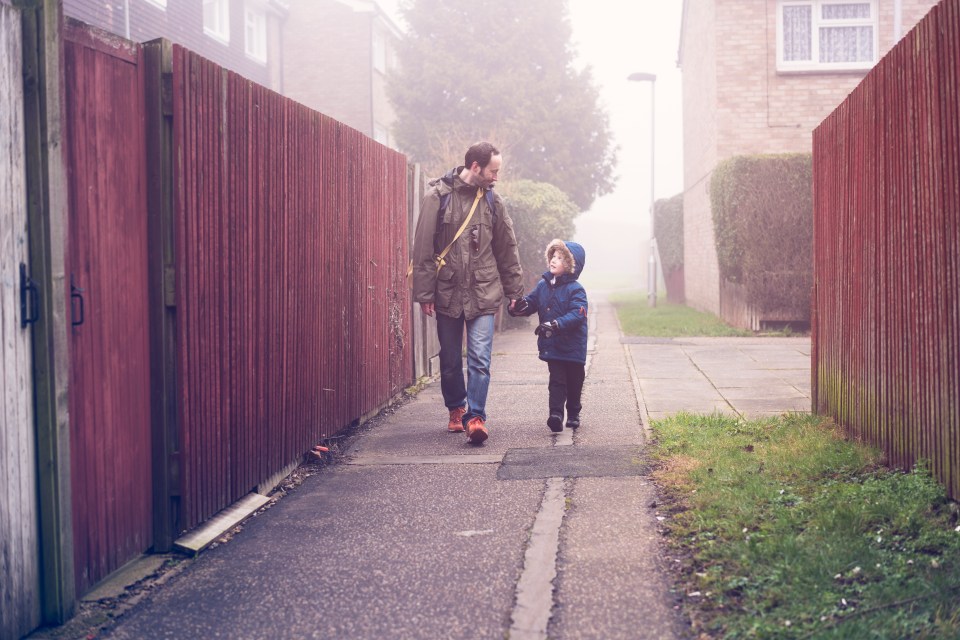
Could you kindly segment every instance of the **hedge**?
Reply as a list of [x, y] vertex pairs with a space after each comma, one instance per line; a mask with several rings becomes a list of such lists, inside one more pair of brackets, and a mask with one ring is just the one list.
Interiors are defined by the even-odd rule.
[[670, 198], [657, 200], [654, 205], [654, 230], [662, 268], [665, 274], [682, 267], [684, 263], [683, 212], [683, 194], [681, 193]]
[[710, 193], [717, 252], [721, 278], [744, 286], [748, 304], [762, 312], [791, 312], [797, 320], [809, 320], [812, 279], [812, 171], [811, 154], [736, 156], [717, 165], [711, 178]]
[[546, 270], [545, 250], [548, 243], [553, 239], [571, 240], [575, 230], [574, 220], [581, 210], [563, 191], [551, 184], [526, 180], [516, 180], [498, 187], [513, 223], [519, 247], [520, 258], [524, 276], [524, 289], [527, 293], [534, 287]]

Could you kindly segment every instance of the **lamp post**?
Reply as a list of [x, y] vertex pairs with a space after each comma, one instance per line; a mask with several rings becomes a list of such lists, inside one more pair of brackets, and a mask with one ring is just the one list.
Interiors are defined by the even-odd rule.
[[657, 278], [656, 241], [654, 225], [654, 202], [655, 142], [655, 87], [656, 75], [651, 73], [638, 72], [628, 75], [628, 81], [649, 82], [651, 99], [650, 120], [651, 129], [650, 134], [650, 249], [648, 260], [648, 303], [650, 307], [656, 307], [657, 293]]

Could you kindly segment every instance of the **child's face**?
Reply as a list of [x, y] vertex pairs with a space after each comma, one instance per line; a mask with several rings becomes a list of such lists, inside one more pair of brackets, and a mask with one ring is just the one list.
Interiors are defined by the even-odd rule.
[[565, 267], [562, 259], [558, 252], [555, 251], [548, 262], [548, 268], [550, 273], [555, 276], [559, 275], [565, 272]]

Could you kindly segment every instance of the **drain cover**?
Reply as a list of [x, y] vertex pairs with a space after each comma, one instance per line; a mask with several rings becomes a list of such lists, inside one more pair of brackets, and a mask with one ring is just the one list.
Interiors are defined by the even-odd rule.
[[519, 480], [558, 477], [570, 478], [577, 477], [614, 477], [646, 475], [650, 467], [643, 457], [641, 447], [635, 446], [555, 446], [539, 448], [514, 448], [507, 451], [497, 473], [497, 478], [501, 480]]

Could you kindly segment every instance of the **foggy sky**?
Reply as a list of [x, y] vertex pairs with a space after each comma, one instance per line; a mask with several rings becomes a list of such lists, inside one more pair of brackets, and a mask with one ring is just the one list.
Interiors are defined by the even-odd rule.
[[[600, 92], [601, 103], [609, 115], [614, 142], [618, 147], [617, 184], [613, 193], [597, 199], [589, 211], [578, 217], [576, 239], [584, 244], [588, 254], [588, 266], [582, 279], [611, 285], [621, 272], [629, 283], [644, 288], [649, 230], [650, 178], [650, 83], [626, 81], [634, 71], [656, 74], [655, 198], [674, 196], [683, 189], [680, 72], [676, 65], [682, 0], [636, 0], [626, 3], [621, 0], [566, 0], [579, 65], [590, 65]], [[402, 27], [398, 8], [401, 0], [376, 0]]]

